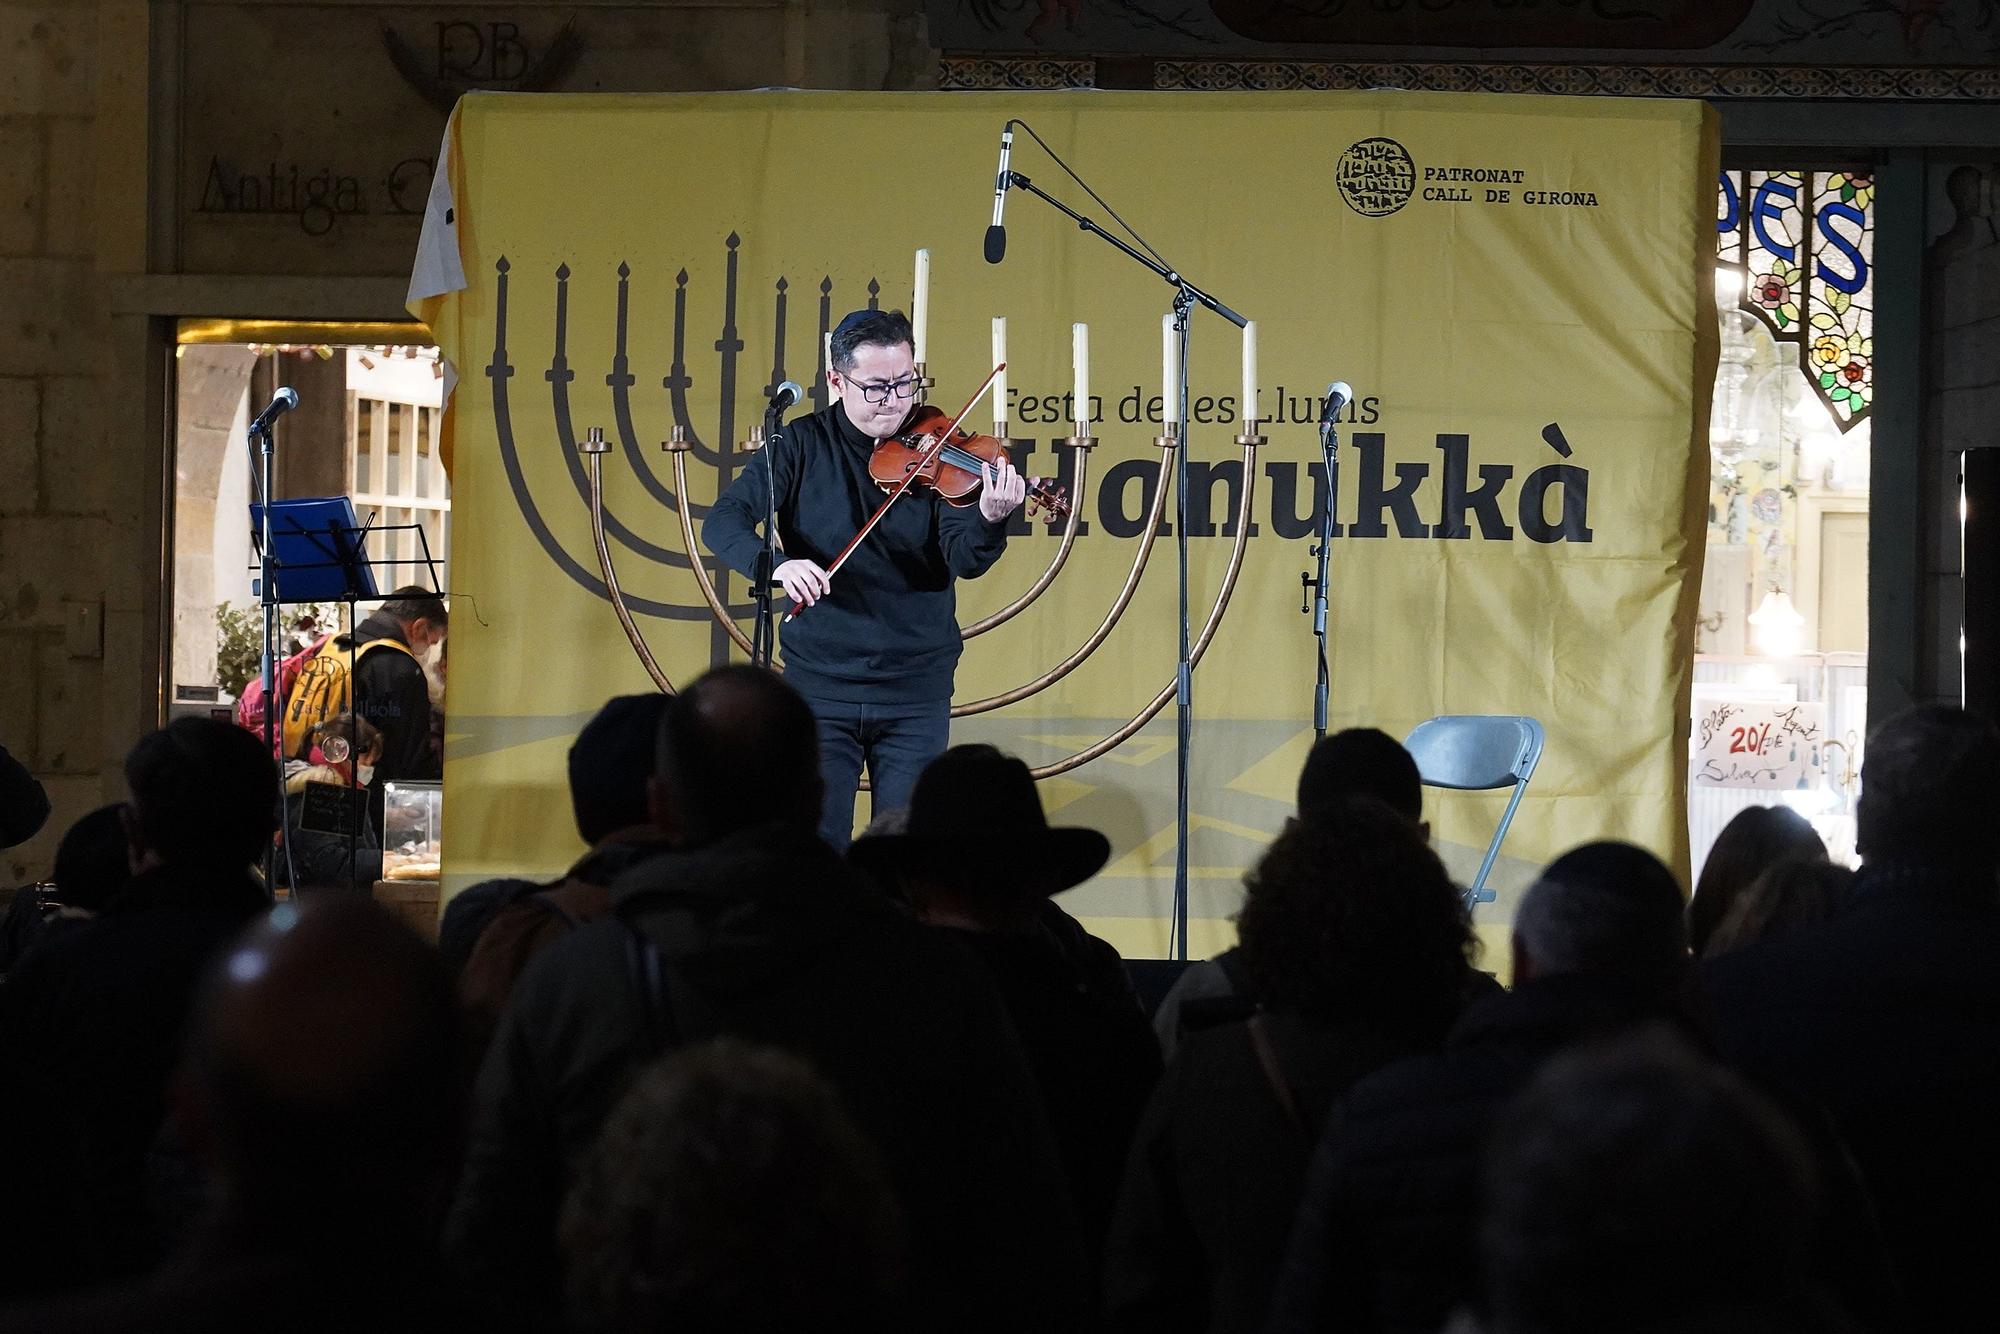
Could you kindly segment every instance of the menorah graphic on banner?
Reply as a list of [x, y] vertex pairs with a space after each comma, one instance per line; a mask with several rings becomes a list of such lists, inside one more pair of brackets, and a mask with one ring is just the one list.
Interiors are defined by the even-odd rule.
[[[554, 269], [555, 299], [550, 362], [544, 374], [557, 441], [570, 481], [590, 515], [596, 560], [594, 571], [572, 555], [550, 529], [524, 477], [510, 400], [516, 371], [508, 349], [511, 264], [504, 255], [496, 260], [494, 348], [488, 368], [500, 457], [522, 517], [546, 554], [572, 581], [610, 604], [640, 662], [661, 691], [675, 691], [638, 624], [639, 616], [682, 622], [710, 620], [710, 663], [729, 661], [732, 644], [747, 656], [753, 646], [737, 621], [754, 613], [751, 604], [731, 602], [731, 571], [699, 553], [694, 524], [709, 508], [689, 498], [689, 458], [712, 470], [718, 495], [761, 442], [761, 427], [738, 438], [734, 407], [746, 345], [738, 333], [741, 237], [727, 236], [720, 331], [714, 342], [716, 415], [712, 434], [703, 435], [690, 408], [687, 328], [691, 278], [685, 267], [676, 274], [673, 302], [673, 358], [659, 385], [666, 391], [672, 422], [670, 437], [659, 445], [671, 462], [671, 483], [658, 476], [634, 425], [632, 390], [640, 384], [628, 354], [633, 272], [625, 261], [616, 268], [614, 352], [603, 381], [610, 392], [613, 439], [595, 425], [579, 436], [574, 424], [570, 390], [578, 374], [568, 361], [570, 285], [576, 276], [565, 262]], [[981, 699], [952, 703], [954, 719], [992, 711], [1031, 698], [1076, 670], [1107, 640], [1135, 596], [1163, 523], [1171, 466], [1182, 443], [1171, 421], [1152, 440], [1159, 453], [1158, 474], [1125, 577], [1095, 629], [1064, 658], [1018, 686]], [[961, 630], [971, 640], [1026, 611], [1058, 578], [1074, 546], [1087, 497], [1089, 455], [1097, 442], [1087, 419], [1055, 444], [1068, 449], [1058, 471], [1072, 498], [1056, 551], [1027, 590], [1006, 606]], [[1227, 570], [1190, 649], [1190, 664], [1198, 664], [1219, 628], [1237, 581], [1251, 532], [1258, 448], [1265, 442], [1253, 420], [1234, 438], [1242, 452], [1242, 474]], [[678, 550], [649, 540], [611, 509], [604, 494], [603, 464], [615, 445], [649, 499], [676, 515], [683, 546]], [[682, 605], [624, 592], [617, 577], [613, 546], [670, 569], [688, 571], [703, 601]], [[1172, 677], [1122, 725], [1084, 749], [1032, 769], [1037, 779], [1064, 773], [1114, 749], [1141, 730], [1175, 697], [1176, 681]], [[781, 275], [773, 281], [770, 379], [757, 391], [768, 399], [786, 379], [790, 281]], [[818, 282], [816, 353], [832, 326], [832, 277]], [[807, 395], [817, 409], [829, 405], [824, 367], [817, 365]], [[882, 284], [870, 278], [867, 308], [879, 309]], [[1002, 421], [994, 431], [1024, 463]], [[918, 364], [919, 385], [929, 386], [925, 366]]]

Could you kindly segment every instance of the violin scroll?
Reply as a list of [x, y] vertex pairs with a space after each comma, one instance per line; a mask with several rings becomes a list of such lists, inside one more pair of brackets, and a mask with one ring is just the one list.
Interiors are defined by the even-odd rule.
[[1050, 522], [1065, 521], [1070, 513], [1071, 503], [1064, 489], [1055, 483], [1035, 478], [1029, 478], [1026, 500], [1026, 507], [1032, 515], [1037, 507], [1046, 511]]

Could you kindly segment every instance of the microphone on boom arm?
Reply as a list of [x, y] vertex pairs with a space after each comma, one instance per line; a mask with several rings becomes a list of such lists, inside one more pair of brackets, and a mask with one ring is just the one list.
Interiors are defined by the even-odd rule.
[[992, 217], [984, 239], [984, 257], [989, 264], [998, 264], [1004, 258], [1006, 239], [1003, 223], [1004, 206], [1010, 182], [1010, 167], [1014, 120], [1009, 120], [1003, 128], [996, 179]]

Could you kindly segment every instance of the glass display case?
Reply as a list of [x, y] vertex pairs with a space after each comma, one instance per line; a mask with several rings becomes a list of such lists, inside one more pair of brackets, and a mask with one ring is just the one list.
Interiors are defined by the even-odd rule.
[[388, 880], [436, 880], [440, 874], [442, 785], [437, 781], [384, 781], [383, 879]]

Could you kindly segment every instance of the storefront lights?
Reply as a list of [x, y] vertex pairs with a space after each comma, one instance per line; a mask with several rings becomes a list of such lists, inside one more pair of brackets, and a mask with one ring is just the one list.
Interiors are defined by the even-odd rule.
[[1753, 629], [1753, 642], [1758, 652], [1771, 657], [1787, 657], [1796, 655], [1801, 649], [1804, 618], [1783, 589], [1774, 587], [1765, 594], [1756, 610], [1747, 618]]

